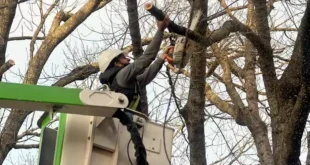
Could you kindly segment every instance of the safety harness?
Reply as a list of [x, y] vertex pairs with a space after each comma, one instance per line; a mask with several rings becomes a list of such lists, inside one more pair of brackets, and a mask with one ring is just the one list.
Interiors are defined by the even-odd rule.
[[133, 87], [127, 88], [121, 87], [117, 82], [115, 78], [117, 74], [122, 68], [118, 67], [113, 67], [100, 74], [99, 79], [102, 84], [106, 84], [111, 90], [116, 92], [123, 93], [127, 97], [129, 101], [129, 105], [128, 108], [133, 110], [137, 110], [138, 107], [140, 102], [140, 93], [139, 86], [138, 82], [135, 83]]

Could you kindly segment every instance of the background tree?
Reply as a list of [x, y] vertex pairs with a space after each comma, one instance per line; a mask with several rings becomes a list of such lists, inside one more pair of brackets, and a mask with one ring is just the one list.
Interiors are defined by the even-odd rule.
[[[62, 10], [60, 5], [59, 11], [56, 14], [54, 18], [47, 34], [43, 41], [36, 52], [34, 52], [34, 48], [37, 36], [42, 29], [44, 25], [46, 19], [54, 8], [59, 5], [59, 0], [55, 0], [48, 8], [43, 14], [43, 1], [39, 1], [40, 7], [40, 15], [41, 17], [40, 22], [32, 37], [30, 45], [30, 58], [29, 65], [24, 78], [23, 83], [28, 84], [37, 84], [43, 68], [48, 59], [55, 48], [62, 41], [79, 25], [90, 15], [97, 10], [101, 8], [111, 1], [106, 1], [92, 0], [88, 1], [80, 8], [76, 12], [72, 13], [67, 11]], [[6, 157], [8, 153], [14, 146], [18, 139], [17, 137], [18, 131], [26, 118], [30, 113], [29, 111], [17, 110], [11, 110], [7, 118], [0, 135], [1, 141], [0, 163], [2, 163]], [[6, 13], [8, 13], [11, 20], [7, 22], [7, 29], [11, 26], [13, 13], [15, 13], [15, 9], [10, 9]], [[13, 8], [10, 6], [16, 7], [16, 2], [10, 2], [6, 5], [8, 6], [1, 10], [8, 10], [7, 8]], [[3, 35], [7, 38], [9, 30], [6, 29], [7, 34]], [[62, 86], [66, 85], [65, 82]]]

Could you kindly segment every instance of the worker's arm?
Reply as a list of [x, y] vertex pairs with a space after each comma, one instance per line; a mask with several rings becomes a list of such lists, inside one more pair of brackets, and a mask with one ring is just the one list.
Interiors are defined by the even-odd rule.
[[156, 76], [158, 72], [159, 72], [163, 65], [165, 61], [166, 56], [167, 54], [170, 58], [171, 57], [173, 52], [170, 51], [173, 50], [171, 45], [164, 50], [163, 54], [159, 55], [159, 56], [155, 61], [155, 62], [148, 67], [141, 75], [139, 75], [136, 77], [138, 82], [141, 87], [144, 87], [150, 83]]
[[155, 59], [160, 48], [161, 43], [163, 38], [163, 32], [162, 30], [158, 30], [155, 35], [152, 41], [148, 46], [143, 55], [141, 56], [132, 63], [123, 68], [116, 76], [116, 80], [119, 85], [123, 87], [126, 87], [132, 82], [136, 79], [137, 75], [141, 74]]
[[159, 58], [155, 60], [154, 63], [149, 66], [143, 73], [143, 74], [137, 76], [137, 81], [138, 81], [140, 86], [143, 87], [147, 85], [155, 78], [157, 74], [160, 70], [164, 63], [164, 59], [160, 58]]

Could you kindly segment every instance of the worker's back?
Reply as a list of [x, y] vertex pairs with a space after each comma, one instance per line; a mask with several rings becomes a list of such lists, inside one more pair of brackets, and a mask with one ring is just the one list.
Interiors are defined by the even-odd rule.
[[115, 66], [115, 67], [110, 68], [103, 73], [100, 74], [99, 78], [101, 83], [109, 86], [110, 90], [115, 92], [122, 93], [127, 96], [127, 97], [129, 101], [129, 107], [127, 108], [140, 111], [136, 108], [138, 108], [140, 102], [139, 100], [140, 94], [140, 90], [137, 82], [135, 81], [132, 82], [132, 85], [131, 85], [126, 88], [122, 87], [118, 84], [116, 80], [116, 76], [120, 70], [125, 69], [120, 67]]

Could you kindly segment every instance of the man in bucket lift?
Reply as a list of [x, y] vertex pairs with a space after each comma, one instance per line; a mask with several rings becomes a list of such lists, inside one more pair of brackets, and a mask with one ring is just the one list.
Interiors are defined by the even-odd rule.
[[[167, 27], [170, 21], [169, 17], [167, 15], [163, 21], [157, 21], [157, 25], [158, 29], [151, 43], [147, 47], [143, 55], [142, 55], [131, 64], [130, 61], [127, 57], [128, 53], [124, 51], [116, 49], [110, 49], [105, 51], [100, 55], [99, 59], [99, 66], [101, 73], [99, 79], [102, 84], [107, 84], [112, 91], [118, 92], [122, 93], [128, 97], [129, 103], [128, 108], [141, 112], [148, 116], [148, 105], [145, 97], [141, 97], [142, 93], [140, 93], [140, 89], [144, 88], [147, 85], [154, 79], [164, 63], [169, 53], [168, 59], [171, 59], [171, 55], [172, 47], [168, 47], [155, 61], [155, 59], [160, 48], [161, 43], [163, 38], [164, 31]], [[151, 66], [152, 60], [154, 62]]]

